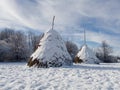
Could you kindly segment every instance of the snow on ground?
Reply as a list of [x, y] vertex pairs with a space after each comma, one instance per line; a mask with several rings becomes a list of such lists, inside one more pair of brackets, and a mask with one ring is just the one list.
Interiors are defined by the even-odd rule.
[[120, 90], [120, 64], [103, 64], [99, 65], [85, 64], [74, 65], [71, 67], [50, 68], [44, 69], [46, 68], [30, 68], [26, 66], [26, 63], [0, 63], [0, 90]]

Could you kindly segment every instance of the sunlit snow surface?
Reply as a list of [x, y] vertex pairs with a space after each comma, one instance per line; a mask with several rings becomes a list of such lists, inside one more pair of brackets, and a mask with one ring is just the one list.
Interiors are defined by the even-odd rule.
[[0, 90], [120, 90], [120, 64], [102, 64], [98, 65], [88, 64], [80, 64], [74, 65], [70, 67], [50, 68], [30, 68], [26, 66], [26, 63], [0, 63]]

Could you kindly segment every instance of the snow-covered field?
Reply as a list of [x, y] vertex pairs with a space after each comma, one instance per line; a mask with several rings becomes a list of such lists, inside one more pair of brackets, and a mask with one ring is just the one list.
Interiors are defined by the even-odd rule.
[[26, 63], [0, 63], [0, 90], [120, 90], [120, 64], [106, 64], [96, 65], [84, 64], [74, 65], [71, 67], [50, 68], [45, 69], [43, 68], [28, 68], [26, 65]]

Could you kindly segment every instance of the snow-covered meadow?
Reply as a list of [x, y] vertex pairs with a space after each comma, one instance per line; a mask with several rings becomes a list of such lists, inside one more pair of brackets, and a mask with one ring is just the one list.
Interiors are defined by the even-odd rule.
[[35, 67], [30, 68], [26, 66], [26, 63], [0, 63], [0, 90], [120, 90], [120, 64], [102, 64], [98, 65], [92, 64], [79, 64], [67, 67], [53, 68], [33, 68]]

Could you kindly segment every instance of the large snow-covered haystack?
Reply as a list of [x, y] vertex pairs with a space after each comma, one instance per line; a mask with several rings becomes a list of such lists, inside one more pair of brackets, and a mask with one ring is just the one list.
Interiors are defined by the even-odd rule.
[[100, 61], [96, 56], [94, 52], [86, 45], [83, 45], [83, 46], [79, 52], [77, 54], [75, 58], [75, 62], [78, 63], [85, 63], [92, 64], [96, 63], [96, 64], [100, 63]]
[[42, 39], [41, 39], [37, 49], [36, 50], [31, 56], [29, 62], [28, 60], [28, 65], [29, 67], [33, 66], [42, 67], [59, 67], [65, 65], [72, 65], [72, 60], [68, 52], [64, 43], [64, 42], [59, 34], [59, 33], [54, 30], [50, 29], [52, 30], [47, 31], [44, 35]]

